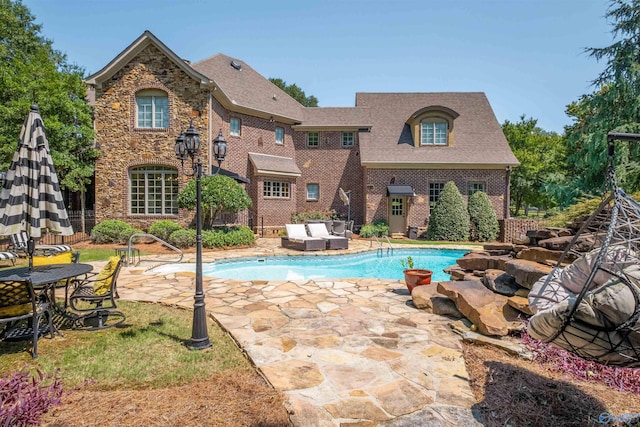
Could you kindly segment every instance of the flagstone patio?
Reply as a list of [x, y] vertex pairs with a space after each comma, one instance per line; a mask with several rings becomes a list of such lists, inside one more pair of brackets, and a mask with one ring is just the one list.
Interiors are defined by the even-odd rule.
[[[268, 381], [287, 396], [292, 422], [297, 426], [379, 425], [384, 426], [428, 425], [439, 426], [481, 425], [471, 412], [475, 401], [469, 385], [459, 336], [450, 329], [449, 319], [414, 308], [403, 281], [379, 279], [346, 279], [327, 281], [243, 281], [205, 277], [203, 282], [207, 311], [236, 341]], [[120, 297], [125, 300], [149, 301], [193, 307], [194, 273], [154, 274], [149, 268], [159, 263], [146, 261], [137, 266], [123, 268], [118, 282]], [[245, 249], [204, 252], [204, 262], [230, 257], [293, 254], [307, 256], [319, 255], [286, 250], [280, 247], [280, 239], [258, 239], [256, 247]], [[350, 249], [320, 253], [333, 255], [372, 249], [368, 240], [350, 241]], [[194, 262], [195, 254], [188, 254], [182, 262]]]

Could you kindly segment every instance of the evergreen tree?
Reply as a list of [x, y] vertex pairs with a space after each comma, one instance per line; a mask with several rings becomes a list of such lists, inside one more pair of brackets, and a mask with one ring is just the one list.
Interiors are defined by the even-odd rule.
[[[605, 48], [589, 48], [585, 51], [597, 60], [606, 60], [605, 69], [593, 82], [597, 89], [594, 93], [585, 95], [567, 107], [567, 114], [573, 117], [574, 122], [566, 128], [567, 147], [569, 155], [568, 164], [573, 170], [573, 174], [576, 178], [575, 186], [587, 194], [600, 194], [606, 177], [607, 155], [607, 133], [612, 131], [634, 133], [640, 133], [640, 0], [612, 0], [605, 17], [612, 22], [613, 28], [614, 43]], [[629, 192], [640, 190], [640, 143], [616, 142], [616, 171], [619, 184]]]
[[481, 191], [477, 191], [469, 198], [468, 205], [468, 210], [470, 218], [471, 228], [471, 240], [475, 240], [483, 242], [489, 242], [497, 239], [499, 231], [499, 225], [495, 211], [487, 194]]
[[438, 200], [429, 219], [429, 223], [427, 231], [427, 239], [441, 241], [465, 241], [469, 240], [469, 235], [470, 219], [461, 194], [453, 181], [449, 181], [445, 185], [440, 193]]

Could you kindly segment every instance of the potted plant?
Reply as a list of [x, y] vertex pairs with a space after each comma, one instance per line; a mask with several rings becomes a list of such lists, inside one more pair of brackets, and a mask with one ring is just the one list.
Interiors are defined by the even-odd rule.
[[407, 258], [400, 261], [404, 269], [403, 271], [406, 285], [410, 293], [411, 293], [414, 287], [422, 285], [427, 285], [431, 283], [432, 272], [431, 270], [414, 268], [414, 262], [411, 256], [408, 256]]

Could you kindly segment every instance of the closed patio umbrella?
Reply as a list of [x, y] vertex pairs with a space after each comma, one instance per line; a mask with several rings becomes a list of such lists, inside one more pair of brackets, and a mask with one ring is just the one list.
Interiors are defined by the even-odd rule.
[[7, 174], [0, 195], [0, 235], [12, 235], [25, 231], [33, 238], [41, 237], [43, 231], [63, 235], [73, 235], [73, 230], [64, 205], [59, 183], [52, 160], [43, 122], [36, 105], [32, 105], [21, 131], [18, 146]]

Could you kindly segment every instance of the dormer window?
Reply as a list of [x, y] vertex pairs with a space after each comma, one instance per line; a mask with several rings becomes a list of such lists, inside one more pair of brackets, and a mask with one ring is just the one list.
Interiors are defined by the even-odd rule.
[[426, 119], [421, 122], [420, 143], [422, 145], [448, 145], [448, 126], [446, 121], [435, 119]]
[[160, 90], [141, 90], [136, 93], [136, 104], [137, 116], [136, 127], [153, 129], [160, 128], [168, 128], [169, 106], [167, 93]]
[[454, 143], [454, 123], [459, 114], [450, 108], [438, 105], [433, 105], [421, 109], [415, 112], [406, 122], [411, 130], [414, 147], [427, 146], [452, 146]]

